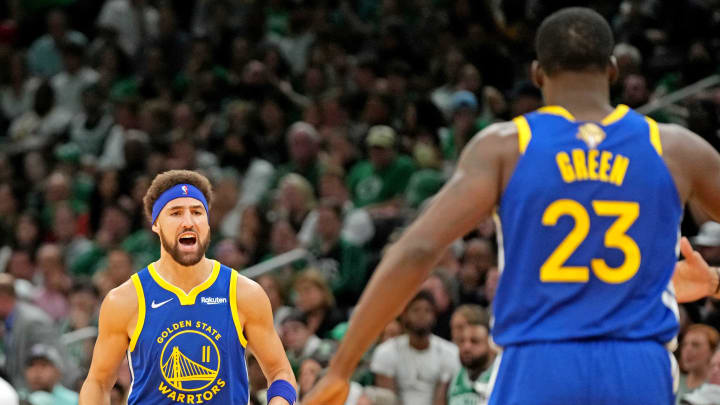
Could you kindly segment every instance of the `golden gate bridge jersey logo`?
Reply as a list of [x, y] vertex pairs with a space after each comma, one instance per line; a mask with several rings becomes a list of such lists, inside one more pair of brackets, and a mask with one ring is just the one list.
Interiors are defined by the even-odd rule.
[[184, 391], [201, 391], [211, 385], [217, 378], [220, 367], [220, 354], [216, 344], [209, 336], [200, 331], [191, 329], [181, 331], [173, 335], [166, 342], [162, 350], [160, 358], [160, 368], [165, 381], [174, 389]]

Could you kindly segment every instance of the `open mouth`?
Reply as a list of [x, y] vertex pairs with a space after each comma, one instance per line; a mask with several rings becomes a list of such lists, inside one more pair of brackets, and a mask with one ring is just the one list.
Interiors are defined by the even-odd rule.
[[179, 240], [178, 240], [181, 245], [190, 247], [195, 245], [197, 242], [197, 236], [194, 234], [189, 234], [188, 233], [180, 235]]

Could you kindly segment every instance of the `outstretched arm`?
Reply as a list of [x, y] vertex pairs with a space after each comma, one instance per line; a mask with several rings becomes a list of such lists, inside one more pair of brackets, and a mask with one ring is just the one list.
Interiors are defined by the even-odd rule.
[[[278, 380], [286, 380], [297, 389], [295, 378], [281, 342], [274, 327], [270, 302], [263, 289], [256, 283], [242, 276], [238, 276], [237, 295], [237, 302], [239, 314], [243, 321], [243, 332], [247, 339], [247, 347], [251, 350], [258, 362], [264, 374], [269, 385]], [[281, 397], [273, 397], [267, 405], [283, 405], [289, 403]]]
[[484, 134], [479, 134], [464, 151], [455, 174], [433, 200], [426, 210], [388, 250], [365, 290], [352, 316], [348, 330], [333, 359], [327, 377], [305, 398], [304, 405], [315, 405], [342, 404], [348, 388], [339, 382], [348, 380], [357, 364], [371, 343], [386, 325], [399, 314], [433, 268], [449, 244], [475, 227], [481, 220], [489, 215], [494, 207], [501, 189], [501, 157], [507, 147], [507, 140], [493, 127], [489, 127]]
[[87, 377], [80, 392], [79, 405], [85, 405], [110, 404], [110, 392], [117, 378], [117, 371], [120, 363], [123, 359], [129, 343], [128, 332], [128, 326], [137, 311], [137, 299], [132, 285], [128, 282], [109, 292], [102, 304], [99, 319], [99, 334], [94, 348], [91, 366]]

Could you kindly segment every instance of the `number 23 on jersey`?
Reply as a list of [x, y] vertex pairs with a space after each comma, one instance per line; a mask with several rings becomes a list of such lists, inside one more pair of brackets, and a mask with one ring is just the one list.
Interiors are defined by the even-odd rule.
[[545, 282], [589, 282], [590, 268], [599, 279], [607, 283], [616, 284], [626, 282], [636, 274], [640, 266], [641, 256], [640, 250], [636, 242], [630, 237], [626, 233], [639, 216], [639, 206], [638, 202], [612, 201], [593, 201], [592, 206], [595, 213], [599, 216], [611, 216], [617, 218], [604, 234], [604, 246], [619, 249], [624, 255], [624, 262], [617, 267], [610, 267], [603, 259], [593, 258], [588, 266], [564, 266], [565, 263], [585, 239], [590, 231], [590, 217], [585, 207], [578, 202], [570, 199], [559, 199], [550, 204], [543, 213], [542, 224], [546, 226], [555, 226], [560, 218], [564, 216], [570, 216], [574, 221], [574, 227], [565, 238], [549, 256], [540, 269], [540, 281]]

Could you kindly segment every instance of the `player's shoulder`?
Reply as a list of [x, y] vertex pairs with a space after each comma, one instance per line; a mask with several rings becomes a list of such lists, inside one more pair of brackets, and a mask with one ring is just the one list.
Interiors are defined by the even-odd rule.
[[131, 279], [129, 279], [117, 287], [111, 289], [105, 297], [103, 301], [101, 314], [105, 313], [109, 314], [111, 319], [123, 320], [123, 319], [134, 315], [138, 308], [138, 293]]
[[238, 312], [245, 315], [247, 317], [252, 317], [255, 315], [263, 315], [270, 307], [269, 299], [263, 288], [255, 281], [238, 273], [236, 289], [236, 297]]
[[658, 130], [660, 137], [662, 146], [663, 154], [671, 158], [675, 157], [686, 160], [691, 163], [693, 162], [702, 163], [704, 154], [713, 151], [713, 149], [708, 142], [698, 135], [685, 127], [675, 124], [658, 123]]

